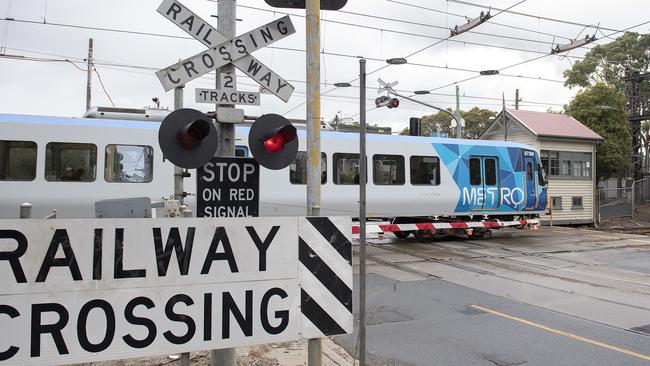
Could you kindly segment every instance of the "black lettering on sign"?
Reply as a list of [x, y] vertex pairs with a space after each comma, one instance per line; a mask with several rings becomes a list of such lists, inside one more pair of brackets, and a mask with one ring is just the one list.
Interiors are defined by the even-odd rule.
[[277, 24], [277, 29], [282, 35], [286, 35], [288, 33], [288, 29], [285, 25], [285, 22], [283, 21], [279, 21]]
[[210, 34], [212, 31], [212, 29], [208, 29], [208, 30], [205, 35], [204, 34], [203, 41], [205, 41], [208, 45], [212, 45], [212, 43], [208, 38]]
[[269, 43], [269, 41], [273, 41], [273, 38], [272, 33], [267, 26], [266, 28], [262, 28], [261, 27], [260, 32], [263, 38], [264, 43]]
[[125, 270], [123, 261], [124, 241], [124, 228], [115, 228], [115, 240], [114, 263], [114, 279], [131, 278], [141, 278], [146, 276], [146, 269], [141, 269]]
[[219, 54], [220, 54], [223, 56], [225, 56], [221, 58], [225, 61], [231, 61], [231, 55], [229, 51], [228, 50], [227, 46], [223, 46], [219, 47]]
[[170, 82], [174, 83], [172, 84], [176, 84], [180, 83], [180, 78], [175, 80], [172, 77], [170, 73], [167, 73], [167, 76]]
[[252, 33], [250, 35], [249, 33], [249, 38], [250, 38], [256, 49], [258, 46], [258, 45]]
[[[51, 334], [58, 352], [60, 355], [69, 353], [62, 334], [62, 329], [67, 325], [69, 318], [69, 313], [63, 305], [56, 303], [44, 303], [40, 304], [33, 304], [31, 314], [31, 346], [30, 357], [39, 357], [41, 350], [41, 335], [47, 333]], [[42, 313], [46, 312], [56, 312], [60, 318], [53, 324], [42, 325]]]
[[270, 87], [271, 81], [271, 76], [272, 76], [271, 72], [267, 72], [261, 79], [260, 77], [260, 84], [262, 81], [266, 81], [267, 88], [268, 87]]
[[204, 341], [210, 341], [212, 334], [212, 293], [204, 293], [204, 318], [203, 316], [204, 323], [203, 330], [204, 328], [204, 333], [203, 337]]
[[273, 226], [270, 231], [267, 235], [263, 242], [259, 237], [254, 227], [250, 226], [246, 226], [246, 229], [257, 248], [259, 253], [259, 271], [266, 271], [266, 254], [267, 250], [274, 238], [281, 226]]
[[249, 66], [247, 71], [253, 74], [253, 76], [256, 76], [258, 72], [262, 69], [262, 65], [258, 63], [257, 63], [255, 59], [251, 59]]
[[278, 92], [283, 88], [289, 85], [287, 84], [289, 83], [282, 83], [282, 80], [278, 78], [277, 82], [278, 84], [278, 88], [277, 86], [276, 92]]
[[103, 238], [103, 229], [94, 229], [93, 262], [93, 280], [101, 280], [102, 276], [102, 260]]
[[[14, 307], [7, 305], [0, 305], [0, 314], [4, 314], [8, 315], [12, 319], [21, 315]], [[5, 351], [0, 352], [0, 361], [8, 360], [12, 357], [19, 351], [19, 347], [17, 347], [12, 345]]]
[[178, 266], [181, 275], [187, 275], [188, 273], [192, 251], [195, 232], [195, 227], [188, 227], [184, 248], [180, 236], [179, 229], [175, 227], [170, 229], [164, 250], [162, 247], [162, 234], [160, 228], [153, 228], [153, 232], [154, 244], [156, 255], [158, 275], [162, 277], [166, 275], [173, 250], [175, 251]]
[[234, 83], [234, 79], [232, 75], [224, 75], [223, 79], [224, 81], [224, 85], [221, 87], [228, 88], [234, 88], [233, 81]]
[[170, 15], [170, 13], [173, 13], [172, 17], [174, 21], [175, 20], [178, 13], [182, 10], [180, 5], [174, 2], [175, 3], [172, 3], [170, 7], [166, 13], [166, 15]]
[[25, 254], [28, 244], [27, 238], [20, 232], [16, 230], [0, 230], [0, 239], [11, 239], [15, 240], [17, 244], [17, 248], [12, 251], [0, 251], [0, 261], [8, 261], [17, 283], [26, 283], [27, 280], [19, 260], [20, 257]]
[[245, 54], [247, 53], [247, 49], [242, 39], [236, 39], [234, 43], [235, 45], [238, 49], [238, 53], [241, 54]]
[[[226, 232], [224, 227], [217, 227], [216, 229], [202, 269], [200, 274], [208, 274], [210, 270], [213, 261], [218, 260], [227, 260], [232, 273], [237, 273], [238, 269], [236, 261]], [[220, 242], [223, 242], [224, 252], [222, 253], [216, 253]]]
[[171, 297], [166, 304], [165, 311], [167, 318], [173, 321], [182, 322], [186, 324], [188, 328], [187, 332], [181, 336], [176, 336], [169, 330], [163, 333], [164, 337], [170, 342], [174, 344], [184, 344], [191, 340], [195, 333], [196, 327], [194, 320], [189, 315], [175, 313], [173, 308], [175, 304], [181, 302], [188, 306], [193, 305], [193, 300], [188, 295], [182, 294], [178, 294]]
[[261, 322], [264, 329], [268, 334], [274, 335], [279, 334], [287, 328], [289, 320], [289, 310], [282, 310], [274, 312], [275, 319], [280, 319], [280, 324], [274, 327], [270, 324], [268, 316], [268, 308], [269, 302], [272, 296], [278, 296], [282, 299], [286, 298], [288, 295], [283, 289], [277, 288], [270, 288], [264, 295], [261, 301], [260, 316]]
[[150, 299], [146, 297], [137, 297], [128, 302], [124, 310], [124, 315], [127, 322], [134, 325], [140, 325], [146, 327], [148, 332], [147, 336], [141, 340], [135, 339], [130, 333], [122, 337], [126, 344], [134, 348], [138, 348], [138, 349], [147, 347], [153, 343], [156, 337], [157, 329], [155, 324], [151, 319], [135, 316], [134, 311], [137, 306], [142, 305], [149, 309], [154, 308], [155, 306], [154, 302]]
[[245, 295], [245, 308], [246, 316], [244, 317], [241, 312], [236, 303], [229, 292], [223, 292], [222, 297], [222, 339], [230, 339], [230, 314], [233, 315], [244, 335], [248, 337], [252, 336], [253, 316], [252, 318], [253, 306], [252, 302], [253, 298], [253, 290], [246, 290]]
[[[82, 280], [82, 276], [74, 253], [72, 249], [66, 229], [56, 229], [40, 269], [37, 275], [36, 282], [44, 282], [46, 279], [51, 267], [68, 267], [71, 273], [73, 280], [78, 281]], [[63, 258], [55, 258], [57, 251], [60, 246], [65, 257]]]
[[188, 77], [192, 77], [192, 75], [191, 71], [198, 75], [199, 74], [198, 71], [196, 71], [194, 64], [192, 61], [184, 61], [183, 64], [184, 69], [187, 74]]
[[206, 68], [210, 68], [214, 67], [215, 63], [213, 57], [212, 59], [212, 55], [208, 53], [204, 53], [201, 57], [202, 57], [202, 61], [204, 65]]
[[192, 31], [194, 19], [194, 17], [195, 16], [191, 15], [189, 17], [184, 20], [180, 23], [181, 26], [186, 25], [189, 31]]
[[[83, 305], [80, 309], [77, 324], [77, 334], [80, 345], [86, 351], [95, 353], [103, 351], [108, 348], [114, 339], [115, 333], [116, 320], [114, 311], [111, 305], [107, 301], [99, 299], [94, 299]], [[88, 334], [87, 332], [88, 326], [87, 322], [90, 311], [96, 308], [103, 310], [106, 321], [106, 327], [104, 337], [102, 341], [96, 344], [92, 343], [88, 338]]]

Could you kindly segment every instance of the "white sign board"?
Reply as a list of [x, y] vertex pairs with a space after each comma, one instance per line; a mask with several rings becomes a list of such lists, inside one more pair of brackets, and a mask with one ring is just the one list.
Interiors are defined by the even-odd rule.
[[232, 89], [222, 89], [220, 90], [195, 88], [195, 102], [199, 103], [222, 104], [260, 105], [260, 93], [256, 92], [240, 91]]
[[0, 220], [0, 327], [0, 360], [9, 364], [51, 365], [77, 363], [224, 348], [300, 339], [301, 330], [300, 290], [298, 275], [298, 218], [273, 218], [220, 219], [112, 219]]
[[[254, 51], [267, 46], [294, 33], [295, 29], [289, 16], [284, 16], [256, 29], [229, 40], [186, 7], [176, 0], [164, 0], [158, 8], [158, 12], [209, 48], [202, 52], [159, 71], [155, 73], [166, 91], [182, 85], [211, 71], [232, 62], [238, 68], [286, 102], [295, 88], [250, 55]], [[248, 68], [247, 72], [242, 67]], [[235, 63], [239, 59], [239, 64]]]

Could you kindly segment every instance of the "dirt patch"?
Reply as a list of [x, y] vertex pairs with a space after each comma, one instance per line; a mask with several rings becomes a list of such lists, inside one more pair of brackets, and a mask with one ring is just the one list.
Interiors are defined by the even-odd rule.
[[[290, 342], [250, 346], [236, 349], [236, 360], [238, 366], [298, 366], [307, 365], [307, 340], [297, 342]], [[166, 355], [168, 356], [148, 357], [80, 364], [76, 366], [175, 366], [180, 365], [180, 355]], [[353, 364], [353, 358], [342, 348], [329, 339], [323, 339], [322, 366], [349, 366]], [[195, 366], [211, 366], [211, 359], [209, 350], [190, 353], [190, 365]]]
[[597, 225], [596, 229], [604, 231], [619, 231], [630, 232], [637, 231], [642, 232], [646, 230], [650, 234], [650, 205], [646, 205], [639, 206], [635, 211], [633, 217], [628, 217], [604, 219]]

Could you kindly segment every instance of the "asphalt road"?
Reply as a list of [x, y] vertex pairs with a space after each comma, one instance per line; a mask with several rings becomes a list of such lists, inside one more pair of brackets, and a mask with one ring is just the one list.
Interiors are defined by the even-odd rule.
[[[465, 240], [449, 239], [423, 244], [408, 240], [369, 240], [368, 254], [367, 319], [367, 352], [371, 365], [650, 365], [650, 237], [616, 233], [605, 233], [576, 229], [544, 227], [540, 232], [509, 231], [495, 234], [492, 240]], [[357, 333], [334, 339], [353, 354], [358, 347]]]

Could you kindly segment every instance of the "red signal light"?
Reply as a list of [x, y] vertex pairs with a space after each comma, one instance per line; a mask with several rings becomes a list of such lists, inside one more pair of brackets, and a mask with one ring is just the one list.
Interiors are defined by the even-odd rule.
[[396, 108], [399, 106], [399, 100], [396, 98], [392, 98], [387, 105], [387, 106], [389, 109]]
[[296, 139], [296, 129], [291, 125], [286, 125], [280, 129], [271, 137], [267, 138], [263, 141], [263, 145], [265, 150], [270, 153], [274, 153], [278, 152], [282, 150], [286, 144]]

